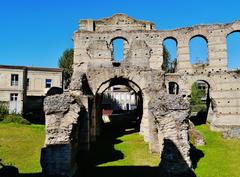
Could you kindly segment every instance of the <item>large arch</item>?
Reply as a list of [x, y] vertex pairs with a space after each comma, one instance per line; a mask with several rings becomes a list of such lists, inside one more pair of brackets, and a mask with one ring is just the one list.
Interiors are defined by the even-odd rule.
[[133, 90], [136, 95], [137, 95], [138, 100], [138, 105], [137, 109], [138, 114], [137, 116], [138, 118], [136, 128], [137, 126], [139, 130], [140, 128], [140, 126], [143, 115], [144, 110], [143, 105], [143, 93], [141, 88], [134, 82], [133, 81], [123, 77], [113, 77], [115, 78], [111, 78], [101, 83], [97, 89], [95, 93], [94, 100], [95, 105], [94, 107], [95, 109], [92, 118], [91, 117], [93, 124], [94, 130], [93, 135], [92, 135], [94, 140], [99, 133], [100, 131], [100, 126], [99, 128], [101, 118], [102, 116], [102, 109], [101, 104], [103, 97], [103, 93], [109, 88], [116, 85], [123, 85], [128, 87], [132, 90]]
[[240, 67], [240, 35], [240, 30], [234, 30], [227, 34], [226, 38], [227, 44], [227, 59], [228, 69], [231, 70], [238, 70]]
[[163, 47], [163, 59], [165, 58], [169, 60], [170, 61], [167, 61], [163, 60], [163, 65], [165, 65], [165, 62], [169, 63], [168, 64], [168, 66], [161, 66], [163, 67], [161, 68], [168, 67], [166, 68], [165, 69], [167, 69], [167, 72], [175, 72], [177, 65], [176, 66], [177, 62], [178, 46], [178, 42], [176, 38], [171, 36], [164, 38], [162, 43]]
[[[189, 51], [190, 55], [189, 56], [189, 60], [191, 64], [205, 64], [209, 63], [208, 58], [209, 53], [208, 44], [208, 40], [206, 36], [199, 34], [192, 36], [189, 40]], [[200, 55], [200, 59], [199, 57]]]

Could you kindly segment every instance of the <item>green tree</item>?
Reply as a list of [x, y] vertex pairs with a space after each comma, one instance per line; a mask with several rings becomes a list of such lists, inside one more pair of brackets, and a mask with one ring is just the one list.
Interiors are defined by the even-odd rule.
[[205, 111], [206, 109], [206, 105], [202, 100], [203, 97], [206, 97], [206, 93], [205, 90], [202, 90], [198, 88], [198, 84], [195, 82], [192, 86], [190, 104], [191, 106], [193, 111], [196, 112], [201, 111]]
[[163, 47], [163, 59], [162, 70], [166, 72], [172, 72], [170, 73], [174, 72], [176, 65], [176, 61], [175, 59], [172, 63], [171, 60], [171, 56], [168, 50], [164, 44]]
[[72, 49], [66, 49], [63, 53], [61, 57], [59, 58], [58, 65], [61, 68], [63, 68], [63, 74], [64, 88], [68, 88], [71, 80], [72, 72], [73, 74], [73, 69], [72, 64], [73, 66], [73, 60], [74, 50]]

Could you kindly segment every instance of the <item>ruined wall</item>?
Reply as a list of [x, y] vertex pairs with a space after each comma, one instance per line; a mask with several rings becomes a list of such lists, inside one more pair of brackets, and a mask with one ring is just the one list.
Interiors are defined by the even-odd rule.
[[[42, 167], [46, 176], [54, 174], [72, 176], [78, 165], [76, 157], [83, 158], [77, 155], [81, 150], [88, 150], [92, 141], [96, 140], [99, 130], [100, 108], [99, 96], [108, 87], [119, 84], [126, 85], [142, 95], [142, 115], [140, 132], [148, 143], [151, 151], [160, 153], [162, 158], [162, 167], [170, 177], [180, 174], [184, 176], [194, 176], [191, 169], [191, 161], [189, 157], [188, 127], [189, 105], [187, 99], [191, 92], [191, 85], [198, 80], [204, 80], [210, 85], [211, 110], [209, 110], [208, 120], [211, 124], [212, 128], [220, 130], [232, 130], [232, 127], [240, 127], [239, 89], [240, 85], [238, 72], [227, 71], [226, 36], [232, 32], [240, 29], [240, 21], [223, 25], [202, 25], [165, 31], [155, 29], [155, 25], [150, 22], [136, 20], [122, 14], [118, 14], [108, 18], [97, 20], [81, 20], [79, 29], [74, 34], [74, 69], [69, 92], [58, 95], [47, 97], [45, 101], [46, 123], [46, 141], [42, 153]], [[204, 36], [208, 44], [208, 65], [191, 65], [189, 61], [189, 40], [195, 36]], [[163, 41], [169, 38], [175, 39], [177, 43], [177, 69], [175, 73], [167, 74], [163, 72], [161, 68], [163, 60]], [[114, 46], [113, 41], [120, 38], [124, 40], [124, 60], [117, 64], [113, 57]], [[179, 96], [171, 95], [167, 93], [168, 83], [175, 81], [179, 86]]]
[[[113, 68], [113, 52], [112, 41], [117, 38], [121, 38], [125, 40], [128, 45], [127, 53], [122, 65], [144, 67], [160, 71], [163, 59], [163, 40], [170, 38], [176, 40], [177, 44], [177, 71], [173, 74], [166, 74], [166, 85], [171, 81], [176, 81], [179, 85], [180, 93], [188, 95], [191, 93], [191, 85], [198, 80], [205, 80], [210, 86], [210, 96], [215, 103], [215, 107], [214, 111], [208, 119], [211, 123], [213, 129], [220, 130], [226, 130], [232, 127], [240, 126], [240, 109], [239, 104], [240, 98], [239, 91], [240, 85], [238, 72], [229, 71], [227, 67], [227, 52], [226, 37], [233, 32], [240, 30], [240, 21], [227, 24], [200, 25], [172, 30], [156, 30], [155, 25], [149, 22], [141, 21], [137, 21], [123, 14], [118, 14], [109, 18], [98, 20], [85, 20], [81, 21], [79, 30], [75, 32], [74, 36], [75, 56], [74, 64], [75, 70], [79, 70], [87, 72], [88, 68], [101, 67], [108, 67]], [[189, 47], [189, 41], [196, 36], [201, 36], [206, 40], [208, 47], [208, 63], [205, 65], [194, 65], [190, 64]]]

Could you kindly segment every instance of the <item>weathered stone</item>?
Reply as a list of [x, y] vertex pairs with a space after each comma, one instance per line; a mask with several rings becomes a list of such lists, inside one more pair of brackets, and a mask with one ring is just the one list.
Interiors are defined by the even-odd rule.
[[240, 128], [235, 128], [231, 129], [225, 132], [223, 132], [223, 137], [226, 138], [238, 138], [239, 140], [240, 136]]
[[[139, 120], [141, 120], [140, 132], [148, 143], [151, 151], [160, 153], [162, 160], [160, 166], [167, 176], [194, 176], [189, 154], [190, 146], [188, 140], [189, 118], [189, 104], [187, 99], [191, 92], [192, 84], [199, 80], [205, 81], [209, 84], [210, 90], [209, 96], [210, 100], [210, 106], [208, 112], [208, 119], [213, 129], [227, 130], [240, 126], [238, 96], [240, 73], [233, 71], [227, 71], [226, 36], [234, 31], [240, 30], [240, 21], [229, 24], [203, 25], [164, 31], [156, 30], [154, 24], [149, 22], [136, 20], [122, 14], [117, 14], [112, 17], [98, 20], [82, 20], [78, 31], [74, 32], [74, 70], [70, 86], [69, 93], [50, 96], [45, 99], [46, 129], [46, 139], [42, 157], [42, 165], [45, 175], [60, 175], [73, 176], [77, 165], [76, 154], [82, 151], [88, 151], [92, 142], [96, 139], [100, 132], [101, 106], [101, 94], [108, 88], [114, 85], [124, 85], [133, 89], [139, 98]], [[198, 35], [206, 37], [209, 46], [208, 64], [191, 65], [189, 61], [189, 40]], [[162, 72], [163, 54], [163, 41], [168, 38], [177, 40], [177, 64], [175, 73], [166, 73]], [[114, 60], [113, 54], [114, 50], [113, 41], [119, 38], [124, 40], [123, 60], [120, 64]], [[168, 92], [170, 82], [175, 82], [179, 88], [179, 95], [173, 95]], [[229, 136], [239, 136], [238, 130], [229, 132]]]
[[194, 128], [191, 128], [189, 132], [190, 136], [191, 139], [193, 144], [196, 146], [204, 146], [206, 144], [204, 138], [202, 134]]

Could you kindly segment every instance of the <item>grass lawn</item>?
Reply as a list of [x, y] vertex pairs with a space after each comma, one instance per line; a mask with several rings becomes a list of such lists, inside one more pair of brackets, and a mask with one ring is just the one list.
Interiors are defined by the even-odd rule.
[[208, 126], [206, 125], [200, 125], [202, 126], [197, 126], [197, 128], [204, 136], [206, 143], [206, 145], [201, 147], [197, 147], [197, 149], [202, 150], [204, 154], [204, 157], [200, 159], [195, 170], [195, 174], [196, 173], [198, 177], [239, 177], [240, 175], [240, 140], [234, 139], [224, 139], [222, 138], [220, 133], [210, 131]]
[[10, 123], [0, 123], [0, 159], [2, 159], [2, 163], [6, 165], [10, 165], [14, 166], [18, 168], [20, 173], [34, 173], [41, 172], [40, 159], [40, 151], [43, 145], [45, 136], [44, 127], [43, 125], [26, 125]]
[[122, 158], [119, 158], [119, 160], [117, 160], [100, 164], [97, 166], [158, 166], [160, 161], [160, 158], [158, 154], [152, 154], [149, 152], [149, 148], [147, 143], [145, 143], [142, 136], [140, 136], [138, 132], [135, 132], [135, 133], [124, 135], [118, 138], [117, 137], [118, 143], [114, 144], [114, 150], [122, 153]]
[[[118, 166], [122, 169], [138, 169], [141, 171], [141, 166], [148, 166], [155, 167], [159, 165], [160, 160], [158, 155], [150, 154], [148, 148], [148, 144], [143, 141], [143, 137], [136, 132], [131, 132], [131, 129], [120, 133], [108, 132], [96, 142], [91, 155], [95, 165], [101, 169], [99, 170], [107, 170], [111, 167], [114, 171], [119, 169]], [[8, 124], [0, 123], [0, 158], [4, 164], [10, 165], [10, 164], [18, 168], [21, 173], [36, 173], [41, 172], [40, 162], [39, 164], [41, 146], [43, 146], [45, 134], [43, 125], [25, 125], [9, 123]], [[240, 173], [240, 140], [231, 140], [223, 139], [220, 133], [210, 131], [207, 125], [196, 126], [197, 128], [204, 136], [207, 144], [204, 146], [195, 147], [202, 151], [204, 155], [199, 161], [195, 170], [197, 177], [238, 177]], [[132, 168], [136, 166], [140, 168]]]

